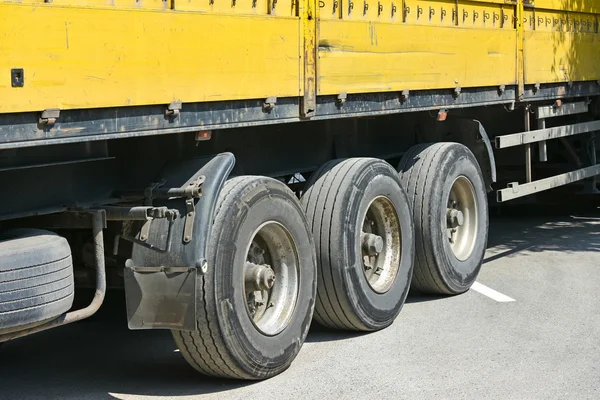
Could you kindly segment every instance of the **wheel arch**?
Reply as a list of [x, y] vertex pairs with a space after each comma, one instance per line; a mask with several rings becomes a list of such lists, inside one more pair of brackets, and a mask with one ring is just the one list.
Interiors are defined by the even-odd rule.
[[194, 204], [194, 216], [191, 241], [183, 241], [184, 236], [187, 210], [183, 199], [167, 200], [169, 207], [177, 209], [181, 217], [176, 219], [173, 223], [171, 236], [167, 235], [168, 229], [168, 222], [164, 220], [154, 220], [146, 242], [159, 246], [166, 244], [171, 250], [167, 252], [158, 252], [137, 244], [133, 245], [132, 260], [134, 266], [163, 267], [184, 267], [199, 266], [205, 258], [207, 242], [211, 231], [216, 203], [220, 193], [235, 164], [235, 156], [231, 153], [221, 153], [211, 156], [174, 162], [163, 169], [159, 179], [164, 187], [184, 187], [203, 175], [204, 181], [201, 186], [202, 194]]
[[[165, 166], [158, 178], [165, 188], [185, 188], [203, 176], [202, 191], [200, 198], [177, 198], [154, 202], [153, 206], [165, 206], [178, 211], [178, 216], [171, 222], [164, 218], [152, 220], [143, 242], [139, 240], [133, 243], [131, 258], [125, 262], [125, 289], [129, 329], [154, 329], [158, 328], [196, 330], [196, 307], [190, 303], [195, 301], [196, 285], [196, 277], [202, 275], [209, 267], [206, 260], [207, 246], [214, 221], [214, 215], [220, 193], [235, 164], [235, 159], [232, 153], [221, 153], [216, 155], [207, 157], [181, 160]], [[129, 236], [142, 237], [142, 224], [136, 224], [128, 232]]]
[[482, 123], [478, 120], [466, 117], [448, 115], [445, 121], [439, 121], [429, 118], [420, 122], [421, 132], [420, 138], [425, 142], [454, 142], [462, 144], [468, 148], [474, 155], [483, 174], [487, 191], [492, 191], [492, 184], [496, 182], [497, 173], [493, 147], [488, 135]]

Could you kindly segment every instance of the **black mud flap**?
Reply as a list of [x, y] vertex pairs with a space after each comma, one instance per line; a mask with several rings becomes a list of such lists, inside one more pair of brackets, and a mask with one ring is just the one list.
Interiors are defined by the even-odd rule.
[[197, 271], [195, 267], [186, 268], [182, 267], [161, 268], [126, 266], [124, 275], [126, 292], [127, 315], [129, 329], [173, 329], [191, 331], [196, 330], [196, 311], [195, 307]]
[[[203, 179], [201, 196], [196, 199], [173, 198], [159, 202], [154, 202], [153, 206], [165, 206], [178, 211], [178, 217], [170, 223], [164, 219], [157, 219], [152, 222], [151, 227], [144, 235], [144, 244], [133, 244], [131, 259], [126, 261], [125, 276], [125, 283], [128, 323], [130, 329], [153, 329], [196, 330], [196, 293], [199, 288], [197, 281], [209, 266], [205, 259], [207, 240], [210, 234], [215, 206], [222, 187], [234, 165], [235, 159], [231, 153], [222, 153], [212, 157], [190, 160], [166, 167], [160, 177], [166, 188], [184, 188], [199, 177]], [[136, 237], [141, 238], [140, 231]], [[194, 202], [191, 208], [190, 200]]]

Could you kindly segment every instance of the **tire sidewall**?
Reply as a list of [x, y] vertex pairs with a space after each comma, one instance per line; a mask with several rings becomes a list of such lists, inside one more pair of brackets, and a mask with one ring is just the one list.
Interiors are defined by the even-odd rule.
[[[400, 311], [409, 291], [414, 260], [414, 230], [407, 196], [400, 184], [399, 179], [391, 166], [387, 166], [383, 161], [379, 161], [358, 176], [350, 192], [346, 193], [347, 207], [347, 212], [342, 214], [340, 244], [337, 253], [345, 255], [347, 268], [344, 268], [344, 280], [349, 287], [346, 292], [350, 303], [356, 312], [371, 330], [380, 329], [390, 324]], [[374, 199], [380, 196], [386, 197], [394, 206], [400, 223], [401, 249], [401, 258], [397, 273], [391, 287], [384, 293], [376, 293], [369, 284], [364, 272], [364, 267], [362, 258], [360, 236], [363, 221], [369, 206]]]
[[[313, 242], [301, 210], [291, 191], [277, 181], [265, 178], [266, 182], [262, 181], [249, 190], [243, 191], [242, 196], [231, 200], [223, 206], [225, 215], [219, 219], [225, 222], [212, 231], [220, 234], [214, 236], [209, 253], [210, 265], [221, 266], [207, 274], [206, 278], [211, 279], [215, 289], [213, 295], [221, 331], [228, 339], [226, 343], [233, 358], [237, 360], [240, 367], [253, 375], [274, 375], [288, 367], [300, 349], [310, 326], [316, 291], [316, 261]], [[259, 331], [246, 311], [246, 300], [244, 296], [244, 269], [247, 253], [253, 234], [266, 221], [277, 222], [284, 226], [297, 246], [298, 252], [298, 263], [300, 271], [297, 302], [289, 323], [282, 331], [273, 336], [267, 336]]]
[[[481, 171], [472, 153], [465, 146], [457, 145], [451, 147], [442, 161], [439, 175], [435, 177], [436, 183], [430, 199], [429, 208], [431, 212], [429, 216], [429, 225], [432, 248], [434, 256], [438, 265], [441, 277], [447, 286], [455, 293], [465, 292], [475, 280], [481, 267], [487, 244], [487, 237], [489, 220], [487, 210], [487, 196]], [[452, 185], [458, 176], [465, 176], [473, 186], [476, 201], [477, 217], [477, 238], [470, 256], [464, 261], [459, 260], [453, 253], [446, 235], [446, 217], [447, 203]]]

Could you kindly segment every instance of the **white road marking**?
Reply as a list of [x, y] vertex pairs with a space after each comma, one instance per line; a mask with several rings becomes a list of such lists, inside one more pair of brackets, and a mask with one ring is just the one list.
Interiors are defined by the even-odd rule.
[[514, 299], [496, 291], [478, 282], [476, 282], [470, 287], [475, 291], [488, 297], [498, 302], [511, 302], [515, 301]]

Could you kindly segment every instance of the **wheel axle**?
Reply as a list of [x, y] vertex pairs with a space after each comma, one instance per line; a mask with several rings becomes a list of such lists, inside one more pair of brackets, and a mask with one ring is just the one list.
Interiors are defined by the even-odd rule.
[[371, 256], [375, 256], [379, 254], [383, 249], [383, 241], [382, 237], [371, 233], [361, 232], [361, 238], [362, 248], [366, 255]]
[[252, 291], [258, 291], [269, 290], [273, 287], [275, 280], [275, 274], [269, 265], [265, 264], [260, 265], [252, 263], [247, 261], [245, 265], [245, 282], [248, 288]]
[[464, 224], [464, 215], [462, 211], [455, 209], [448, 209], [447, 214], [447, 223], [449, 228], [455, 228]]

